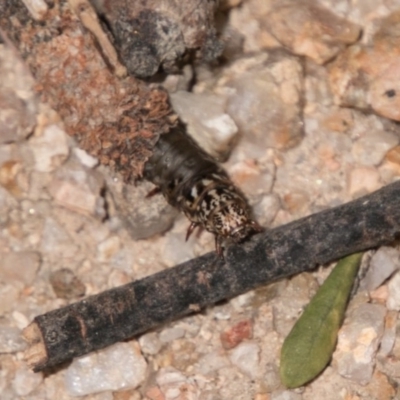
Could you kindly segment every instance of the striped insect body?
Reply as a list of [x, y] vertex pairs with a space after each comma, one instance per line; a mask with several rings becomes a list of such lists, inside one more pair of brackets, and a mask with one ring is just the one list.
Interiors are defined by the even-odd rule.
[[222, 256], [222, 244], [224, 240], [232, 240], [237, 243], [241, 242], [253, 233], [263, 230], [251, 217], [250, 207], [241, 191], [235, 187], [225, 171], [219, 166], [217, 162], [196, 144], [186, 133], [183, 126], [179, 125], [167, 134], [161, 136], [154, 150], [153, 155], [145, 165], [144, 177], [156, 185], [171, 205], [176, 207], [185, 214], [191, 222], [187, 232], [186, 239], [188, 239], [195, 228], [200, 226], [215, 235], [216, 250], [218, 255]]

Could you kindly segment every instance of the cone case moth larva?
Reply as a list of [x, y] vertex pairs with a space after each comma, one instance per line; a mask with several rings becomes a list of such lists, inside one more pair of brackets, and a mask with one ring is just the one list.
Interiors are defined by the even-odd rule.
[[152, 157], [146, 162], [144, 173], [145, 178], [155, 184], [158, 189], [170, 204], [184, 213], [191, 223], [188, 229], [186, 238], [187, 240], [196, 227], [201, 227], [215, 235], [216, 251], [218, 255], [222, 256], [222, 243], [227, 239], [239, 243], [255, 232], [259, 232], [263, 229], [251, 218], [251, 210], [244, 195], [233, 183], [223, 168], [194, 141], [186, 132], [182, 123], [168, 133], [161, 136], [154, 149]]

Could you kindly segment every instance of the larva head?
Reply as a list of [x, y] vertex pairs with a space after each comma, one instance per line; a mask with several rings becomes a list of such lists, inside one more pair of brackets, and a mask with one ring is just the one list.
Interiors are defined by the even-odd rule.
[[228, 202], [222, 207], [214, 212], [211, 219], [212, 227], [211, 231], [218, 236], [231, 239], [237, 243], [241, 242], [253, 233], [261, 231], [261, 227], [254, 221], [251, 218], [248, 206], [244, 200], [235, 198]]

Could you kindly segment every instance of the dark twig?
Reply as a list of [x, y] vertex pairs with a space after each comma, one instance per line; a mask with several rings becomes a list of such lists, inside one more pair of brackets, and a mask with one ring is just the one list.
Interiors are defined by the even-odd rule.
[[224, 260], [219, 260], [213, 252], [143, 279], [96, 295], [74, 304], [36, 317], [33, 323], [26, 328], [24, 333], [30, 345], [26, 353], [27, 362], [37, 371], [126, 339], [220, 301], [285, 277], [314, 268], [318, 264], [324, 264], [347, 255], [392, 242], [400, 232], [400, 182], [396, 182], [372, 194], [338, 207], [321, 212], [255, 236], [242, 246], [228, 247]]

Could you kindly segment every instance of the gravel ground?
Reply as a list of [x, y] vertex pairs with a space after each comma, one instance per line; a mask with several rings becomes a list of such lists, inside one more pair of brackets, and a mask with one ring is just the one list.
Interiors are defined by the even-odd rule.
[[[306, 387], [287, 391], [279, 380], [279, 356], [282, 342], [307, 303], [328, 274], [330, 266], [255, 290], [137, 338], [85, 356], [47, 375], [31, 372], [22, 358], [25, 345], [19, 333], [36, 316], [83, 298], [149, 275], [214, 249], [214, 238], [205, 232], [184, 242], [188, 221], [165, 203], [162, 197], [144, 198], [152, 186], [144, 182], [130, 188], [78, 147], [65, 133], [59, 116], [34, 96], [32, 79], [12, 49], [0, 44], [0, 272], [0, 390], [2, 399], [69, 399], [77, 397], [100, 400], [179, 399], [232, 400], [386, 399], [400, 398], [400, 339], [397, 328], [400, 305], [400, 253], [396, 247], [383, 247], [364, 256], [364, 275], [351, 301], [332, 362], [322, 374]], [[249, 199], [259, 223], [270, 228], [359, 197], [396, 180], [400, 175], [400, 115], [397, 97], [399, 40], [396, 34], [400, 12], [400, 1], [320, 1], [284, 2], [246, 0], [239, 6], [226, 0], [224, 33], [226, 63], [218, 67], [187, 67], [182, 75], [168, 76], [163, 85], [170, 90], [173, 105], [199, 143], [220, 160]], [[189, 93], [187, 89], [193, 75], [197, 82]]]

